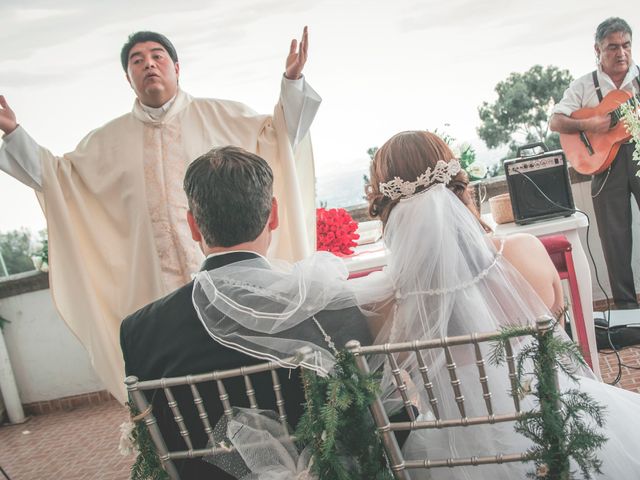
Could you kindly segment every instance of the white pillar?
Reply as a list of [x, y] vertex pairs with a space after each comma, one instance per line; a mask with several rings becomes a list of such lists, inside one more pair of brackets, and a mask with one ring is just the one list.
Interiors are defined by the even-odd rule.
[[7, 411], [10, 423], [17, 424], [25, 422], [26, 420], [19, 396], [18, 391], [3, 335], [1, 328], [0, 331], [0, 389]]

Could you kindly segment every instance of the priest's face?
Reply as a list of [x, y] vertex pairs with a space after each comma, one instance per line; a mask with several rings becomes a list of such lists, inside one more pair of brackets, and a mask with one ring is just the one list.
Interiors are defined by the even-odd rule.
[[127, 79], [142, 104], [152, 107], [160, 107], [172, 98], [177, 93], [179, 73], [179, 64], [173, 62], [169, 54], [161, 44], [151, 41], [135, 44], [129, 54], [127, 73]]

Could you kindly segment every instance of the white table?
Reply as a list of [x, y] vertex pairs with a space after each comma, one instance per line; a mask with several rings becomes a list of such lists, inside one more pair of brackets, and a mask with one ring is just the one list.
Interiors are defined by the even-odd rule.
[[[518, 225], [511, 223], [497, 225], [490, 213], [482, 216], [483, 220], [493, 228], [496, 235], [507, 235], [515, 233], [527, 233], [537, 236], [560, 234], [564, 235], [571, 244], [575, 271], [579, 287], [581, 303], [588, 340], [588, 348], [593, 360], [593, 371], [600, 379], [600, 373], [593, 318], [593, 300], [591, 278], [588, 260], [579, 238], [578, 231], [588, 226], [588, 220], [584, 215], [576, 213], [568, 217], [562, 217], [533, 223], [526, 225]], [[366, 275], [372, 271], [379, 270], [386, 265], [386, 258], [387, 252], [381, 239], [372, 244], [359, 246], [355, 248], [355, 255], [343, 259], [350, 273], [352, 278]]]
[[354, 249], [354, 255], [342, 258], [350, 274], [350, 278], [357, 278], [368, 274], [374, 271], [381, 270], [386, 264], [387, 251], [381, 239], [373, 243], [359, 246]]
[[493, 228], [496, 235], [502, 236], [517, 233], [527, 233], [537, 236], [560, 234], [565, 235], [572, 246], [572, 253], [577, 280], [588, 341], [588, 348], [593, 360], [593, 371], [600, 379], [600, 373], [593, 318], [593, 298], [591, 277], [589, 263], [578, 234], [579, 229], [588, 227], [588, 219], [580, 213], [575, 213], [568, 217], [562, 217], [536, 222], [526, 225], [517, 225], [513, 222], [504, 224], [496, 225], [490, 213], [482, 216], [483, 220]]

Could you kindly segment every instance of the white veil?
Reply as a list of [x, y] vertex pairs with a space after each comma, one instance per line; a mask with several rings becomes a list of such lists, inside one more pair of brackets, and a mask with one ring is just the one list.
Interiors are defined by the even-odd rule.
[[[506, 325], [532, 324], [539, 315], [551, 313], [523, 277], [505, 260], [470, 212], [444, 185], [440, 184], [400, 202], [392, 209], [385, 230], [385, 243], [391, 252], [385, 274], [393, 284], [396, 300], [393, 321], [390, 317], [377, 342], [400, 342], [497, 330]], [[602, 479], [632, 478], [637, 474], [640, 464], [635, 451], [640, 440], [640, 420], [636, 414], [640, 406], [640, 395], [599, 382], [591, 370], [575, 365], [578, 386], [565, 375], [559, 374], [560, 389], [578, 388], [606, 407], [606, 435], [609, 439], [597, 456], [604, 461]], [[411, 459], [465, 457], [488, 454], [522, 452], [530, 446], [529, 441], [513, 431], [513, 424], [503, 423], [470, 429], [423, 430], [412, 433], [404, 447], [405, 457]], [[486, 414], [474, 356], [471, 351], [458, 351], [454, 351], [458, 366], [457, 372], [465, 398], [466, 412], [468, 417]], [[432, 353], [426, 356], [442, 418], [455, 418], [457, 407], [449, 386], [450, 379], [443, 356]], [[511, 463], [489, 466], [456, 469], [455, 478], [469, 480], [479, 477], [501, 479], [524, 478], [532, 469], [532, 464]], [[490, 380], [496, 414], [512, 406], [503, 393], [511, 389], [503, 373], [499, 376], [493, 366], [487, 365], [487, 375]], [[446, 468], [420, 474], [412, 472], [412, 478], [449, 479], [452, 473]], [[415, 364], [399, 357], [398, 362], [416, 384], [421, 381]], [[427, 399], [419, 398], [420, 415], [429, 419], [430, 413]], [[532, 409], [532, 396], [527, 396], [520, 403], [524, 410]], [[385, 369], [382, 387], [393, 382], [390, 373]], [[566, 338], [564, 331], [556, 330], [556, 334]], [[394, 408], [393, 398], [386, 402]], [[514, 348], [516, 355], [519, 348], [517, 343]]]
[[[379, 305], [390, 298], [392, 290], [388, 284], [381, 282], [374, 288], [367, 284], [347, 281], [348, 271], [341, 259], [327, 252], [317, 252], [311, 256], [293, 265], [283, 262], [266, 263], [261, 257], [234, 263], [209, 271], [203, 271], [196, 274], [192, 297], [194, 306], [201, 321], [211, 336], [224, 345], [260, 359], [279, 362], [283, 367], [292, 368], [300, 365], [324, 376], [331, 370], [335, 361], [336, 347], [330, 332], [326, 332], [315, 316], [322, 312], [344, 310], [361, 306], [362, 315], [373, 318], [378, 315]], [[299, 352], [306, 348], [307, 354], [301, 357]]]
[[[298, 362], [323, 374], [331, 369], [334, 352], [329, 332], [322, 332], [320, 342], [295, 328], [323, 311], [358, 307], [376, 329], [376, 343], [401, 342], [492, 331], [511, 325], [533, 324], [538, 316], [550, 313], [525, 279], [505, 260], [472, 214], [444, 184], [439, 183], [415, 195], [401, 200], [392, 210], [385, 227], [384, 242], [389, 251], [388, 264], [384, 270], [359, 279], [347, 280], [348, 273], [341, 260], [326, 253], [317, 253], [293, 266], [274, 265], [265, 269], [264, 260], [249, 260], [198, 274], [194, 285], [193, 300], [201, 321], [212, 336], [226, 345], [262, 359], [282, 361], [283, 366], [289, 367]], [[486, 446], [487, 453], [524, 451], [530, 444], [514, 432], [512, 424], [495, 424], [479, 430], [449, 429], [412, 435], [405, 446], [406, 454], [424, 458], [425, 444], [432, 458], [479, 455], [477, 445]], [[473, 353], [453, 350], [458, 359], [458, 373], [466, 399], [467, 416], [486, 415], [486, 410]], [[443, 353], [425, 354], [443, 418], [455, 418], [457, 410]], [[392, 394], [395, 384], [389, 369], [380, 359], [371, 359], [370, 364], [383, 372], [381, 387], [385, 407], [390, 415], [401, 408], [401, 401]], [[395, 359], [416, 385], [421, 383], [415, 357], [404, 355]], [[487, 366], [489, 378], [496, 378], [491, 387], [494, 392], [507, 393], [511, 387], [505, 375], [493, 375], [495, 367]], [[522, 474], [523, 465], [496, 465], [498, 479]], [[410, 391], [423, 419], [431, 416], [428, 400]], [[314, 353], [294, 362], [284, 362], [303, 346], [311, 347]], [[497, 414], [513, 406], [506, 394], [503, 401], [496, 399], [494, 406]], [[473, 478], [474, 474], [489, 472], [470, 469], [459, 478]], [[432, 472], [433, 478], [448, 478], [446, 469]], [[579, 374], [594, 378], [588, 368]]]
[[281, 361], [284, 367], [296, 366], [284, 359], [294, 356], [301, 347], [310, 346], [315, 353], [314, 358], [304, 358], [303, 365], [322, 373], [330, 370], [334, 353], [328, 341], [314, 342], [294, 329], [304, 322], [313, 321], [314, 316], [323, 311], [336, 311], [357, 307], [375, 325], [375, 343], [396, 342], [498, 330], [501, 326], [533, 323], [538, 316], [548, 311], [529, 285], [495, 248], [473, 215], [443, 184], [438, 184], [399, 203], [392, 211], [385, 228], [384, 240], [389, 253], [387, 268], [364, 277], [348, 281], [348, 272], [341, 259], [326, 252], [318, 252], [293, 265], [275, 261], [268, 266], [263, 258], [246, 260], [196, 274], [193, 294], [193, 302], [199, 317], [210, 334], [219, 342], [258, 358]]

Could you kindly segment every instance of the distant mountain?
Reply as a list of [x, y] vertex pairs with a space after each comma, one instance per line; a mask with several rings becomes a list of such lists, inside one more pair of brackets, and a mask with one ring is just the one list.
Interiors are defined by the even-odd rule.
[[368, 165], [363, 167], [349, 171], [343, 171], [326, 175], [320, 174], [316, 180], [316, 200], [317, 206], [326, 203], [328, 208], [343, 208], [366, 203], [364, 196], [365, 182], [364, 184], [363, 176], [368, 173]]

